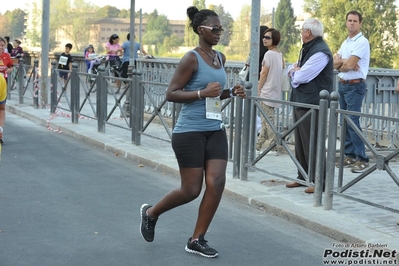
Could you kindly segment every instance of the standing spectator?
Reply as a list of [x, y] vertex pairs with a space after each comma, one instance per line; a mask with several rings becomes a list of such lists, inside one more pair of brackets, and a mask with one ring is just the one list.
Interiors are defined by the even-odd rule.
[[6, 41], [4, 38], [0, 37], [0, 75], [2, 75], [5, 79], [7, 83], [7, 77], [12, 71], [13, 67], [13, 63], [11, 57], [9, 53], [5, 52], [7, 42]]
[[223, 30], [219, 17], [214, 11], [206, 9], [199, 11], [194, 5], [186, 9], [190, 22], [190, 26], [199, 37], [199, 43], [197, 47], [186, 53], [179, 63], [167, 89], [166, 96], [169, 101], [183, 104], [177, 123], [173, 131], [172, 144], [179, 166], [181, 178], [181, 187], [170, 192], [153, 206], [146, 204], [141, 205], [141, 233], [145, 240], [149, 242], [153, 241], [155, 225], [160, 215], [174, 208], [192, 201], [200, 195], [204, 180], [206, 187], [198, 212], [197, 222], [193, 234], [189, 239], [185, 248], [187, 252], [201, 255], [210, 258], [219, 255], [216, 250], [208, 246], [207, 242], [204, 237], [219, 205], [225, 185], [228, 147], [226, 133], [221, 120], [220, 100], [235, 96], [245, 97], [245, 91], [242, 85], [237, 85], [228, 90], [223, 90], [227, 80], [224, 64], [226, 60], [225, 55], [212, 49], [218, 42]]
[[23, 57], [23, 50], [21, 46], [19, 45], [21, 45], [21, 41], [17, 39], [16, 38], [13, 42], [13, 45], [14, 47], [11, 52], [11, 56], [12, 58], [16, 58], [18, 59], [22, 57]]
[[[112, 67], [121, 63], [119, 56], [122, 54], [122, 48], [120, 44], [119, 43], [119, 36], [116, 34], [114, 34], [110, 36], [109, 40], [106, 44], [105, 47], [108, 57], [107, 59], [110, 65], [110, 67]], [[116, 80], [116, 85], [119, 91], [120, 87], [120, 80]], [[114, 71], [115, 77], [119, 77], [118, 73]]]
[[[281, 99], [281, 87], [282, 73], [284, 66], [284, 61], [282, 53], [277, 48], [281, 38], [280, 32], [273, 28], [268, 28], [263, 34], [263, 45], [267, 48], [267, 52], [264, 54], [264, 58], [262, 62], [262, 69], [260, 73], [260, 78], [258, 84], [258, 96], [263, 98], [277, 100]], [[265, 118], [262, 115], [262, 127], [256, 147], [257, 151], [261, 151], [262, 145], [269, 139], [271, 144], [275, 139], [275, 135], [271, 127]], [[276, 107], [280, 107], [280, 104], [272, 102], [260, 101], [260, 105], [272, 123], [274, 123], [275, 109]]]
[[[129, 64], [130, 56], [130, 33], [128, 33], [127, 36], [127, 41], [122, 44], [123, 53], [122, 64], [122, 74], [121, 74], [123, 78], [127, 78], [128, 77], [127, 74]], [[145, 50], [141, 48], [141, 46], [138, 42], [134, 42], [134, 64], [136, 67], [136, 60], [138, 57], [138, 51], [140, 50], [142, 54], [147, 55], [146, 51]]]
[[[67, 43], [65, 46], [65, 52], [62, 53], [59, 60], [58, 69], [61, 70], [59, 73], [60, 78], [64, 81], [64, 85], [66, 85], [67, 81], [70, 76], [70, 72], [65, 72], [68, 71], [72, 71], [72, 65], [73, 59], [70, 53], [71, 50], [73, 46], [71, 43]], [[64, 89], [66, 90], [65, 86]]]
[[[258, 67], [259, 68], [258, 75], [258, 81], [260, 77], [260, 73], [262, 69], [262, 62], [264, 58], [264, 54], [267, 52], [267, 48], [263, 43], [263, 36], [264, 32], [268, 29], [268, 27], [264, 25], [261, 25], [260, 28], [260, 37], [259, 46], [260, 44], [259, 50], [259, 54], [258, 58], [259, 62]], [[246, 65], [248, 67], [250, 66], [249, 62], [250, 58], [250, 54], [247, 60]], [[246, 79], [247, 82], [249, 79], [249, 70]]]
[[263, 63], [265, 53], [269, 50], [268, 49], [264, 44], [264, 39], [263, 39], [265, 31], [269, 28], [268, 27], [264, 25], [261, 25], [260, 28], [260, 40], [259, 45], [260, 43], [259, 52], [259, 63], [258, 68], [259, 66], [258, 77], [258, 81], [260, 78], [260, 73], [262, 70], [262, 61]]
[[10, 54], [13, 48], [13, 46], [10, 42], [10, 38], [9, 36], [5, 36], [4, 39], [6, 40], [6, 44], [5, 51], [6, 52]]
[[5, 110], [7, 94], [7, 84], [5, 79], [1, 74], [0, 76], [0, 145], [3, 145], [3, 138], [5, 119]]
[[[291, 101], [296, 102], [315, 105], [319, 105], [320, 98], [319, 93], [323, 90], [332, 91], [333, 81], [333, 57], [330, 49], [323, 39], [323, 24], [317, 19], [311, 18], [304, 21], [301, 31], [303, 45], [299, 57], [299, 61], [287, 69], [288, 74], [291, 79], [292, 88]], [[310, 140], [311, 120], [309, 114], [295, 129], [294, 135], [295, 139], [295, 154], [296, 158], [305, 172], [309, 174], [309, 153], [316, 154], [316, 149], [318, 121], [318, 111], [316, 111], [315, 137]], [[309, 110], [309, 108], [299, 107], [293, 107], [293, 117], [294, 123], [302, 118]], [[285, 186], [291, 188], [303, 186], [303, 184], [296, 182], [291, 182]], [[309, 187], [304, 191], [307, 193], [314, 193], [314, 187]], [[305, 179], [298, 169], [298, 179], [304, 181]], [[309, 149], [311, 141], [313, 142], [313, 150]], [[315, 166], [312, 172], [316, 173]], [[314, 182], [314, 177], [309, 181]]]
[[[338, 91], [340, 95], [339, 103], [341, 109], [350, 111], [361, 112], [362, 102], [366, 93], [366, 85], [365, 81], [369, 70], [370, 54], [370, 48], [369, 41], [363, 35], [361, 31], [362, 21], [362, 15], [356, 11], [349, 11], [346, 16], [346, 26], [348, 30], [348, 37], [342, 44], [338, 52], [334, 57], [334, 68], [338, 70], [339, 84]], [[347, 125], [345, 135], [345, 152], [344, 167], [351, 167], [351, 171], [355, 173], [362, 173], [369, 165], [369, 159], [366, 154], [364, 144], [361, 138], [350, 125]], [[349, 116], [361, 132], [359, 116], [353, 115]]]

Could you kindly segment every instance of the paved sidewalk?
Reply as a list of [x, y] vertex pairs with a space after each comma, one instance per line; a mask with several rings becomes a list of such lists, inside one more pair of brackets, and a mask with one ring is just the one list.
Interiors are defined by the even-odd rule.
[[[320, 207], [313, 207], [313, 194], [304, 194], [304, 187], [289, 189], [284, 186], [289, 181], [281, 177], [296, 178], [296, 168], [288, 155], [282, 154], [276, 155], [268, 154], [256, 165], [260, 170], [252, 169], [248, 175], [248, 182], [233, 178], [233, 163], [229, 162], [227, 172], [227, 180], [225, 194], [243, 202], [335, 239], [337, 243], [343, 242], [365, 244], [382, 244], [391, 250], [399, 250], [399, 227], [396, 223], [399, 219], [399, 214], [355, 202], [342, 197], [334, 197], [333, 210], [327, 211]], [[51, 116], [48, 109], [34, 109], [31, 104], [19, 105], [14, 95], [13, 100], [7, 100], [7, 112], [16, 114], [27, 118], [49, 128], [49, 132], [54, 131], [69, 135], [86, 141], [111, 152], [118, 156], [122, 156], [149, 167], [178, 176], [178, 166], [171, 146], [168, 142], [146, 136], [141, 136], [141, 145], [137, 146], [131, 143], [131, 132], [119, 127], [107, 125], [105, 134], [97, 132], [97, 121], [90, 119], [80, 119], [78, 124], [72, 124], [70, 116], [64, 111], [55, 116]], [[388, 206], [399, 210], [399, 189], [385, 171], [376, 171], [348, 190], [349, 195], [358, 197]], [[153, 123], [146, 129], [146, 133], [162, 139], [168, 139], [165, 129], [159, 124]], [[344, 176], [344, 183], [358, 176], [345, 169]], [[115, 112], [111, 120], [117, 123], [125, 123], [119, 116], [119, 112]], [[395, 173], [399, 174], [399, 162], [395, 162], [390, 165]], [[112, 108], [112, 98], [108, 98]]]

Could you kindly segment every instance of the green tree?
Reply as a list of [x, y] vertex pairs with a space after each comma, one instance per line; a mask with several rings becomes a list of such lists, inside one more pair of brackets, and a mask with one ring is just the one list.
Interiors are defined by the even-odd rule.
[[[189, 27], [190, 21], [187, 17], [185, 32], [185, 35], [184, 40], [185, 46], [193, 47], [198, 45], [198, 38], [197, 34], [193, 32], [193, 29]], [[206, 9], [205, 0], [193, 0], [192, 6], [196, 6], [199, 10]]]
[[230, 14], [230, 13], [224, 11], [224, 7], [221, 5], [216, 6], [214, 5], [210, 5], [209, 8], [217, 13], [221, 21], [221, 23], [224, 29], [224, 31], [221, 36], [219, 43], [219, 45], [221, 45], [228, 46], [230, 42], [234, 21]]
[[234, 23], [233, 28], [231, 40], [228, 52], [230, 60], [243, 60], [247, 58], [249, 53], [250, 41], [251, 35], [250, 37], [251, 29], [251, 5], [244, 5], [241, 10], [239, 17]]
[[[130, 9], [121, 9], [119, 14], [119, 18], [130, 18]], [[139, 14], [136, 14], [139, 12], [136, 12], [135, 15], [136, 18], [139, 18]]]
[[98, 18], [100, 19], [105, 18], [116, 18], [120, 17], [120, 15], [121, 11], [118, 8], [108, 5], [101, 8], [100, 8], [96, 11], [97, 17]]
[[22, 38], [24, 34], [25, 28], [24, 23], [25, 19], [24, 18], [26, 14], [25, 12], [20, 9], [15, 9], [11, 11], [7, 11], [4, 15], [0, 15], [2, 19], [0, 31], [2, 34], [1, 36], [9, 36], [12, 40], [16, 38]]
[[289, 53], [292, 47], [300, 41], [300, 31], [295, 25], [296, 20], [296, 16], [294, 16], [294, 11], [292, 7], [291, 0], [280, 0], [277, 7], [275, 17], [275, 28], [281, 32], [281, 38], [279, 46], [280, 51], [282, 52], [284, 56]]
[[163, 43], [158, 51], [159, 54], [161, 55], [165, 55], [171, 52], [175, 49], [176, 49], [183, 44], [183, 39], [177, 36], [178, 35], [174, 33], [170, 36], [165, 37]]
[[362, 30], [363, 34], [369, 40], [371, 48], [371, 54], [370, 67], [391, 68], [393, 65], [393, 60], [396, 58], [397, 52], [395, 44], [397, 39], [396, 14], [396, 9], [395, 0], [354, 0], [350, 1], [334, 0], [305, 0], [305, 11], [310, 13], [315, 17], [319, 17], [325, 27], [326, 39], [333, 53], [337, 52], [342, 42], [347, 37], [347, 31], [345, 23], [346, 19], [346, 13], [352, 10], [357, 10], [363, 15]]
[[169, 22], [166, 16], [164, 15], [159, 15], [157, 10], [155, 10], [149, 15], [147, 23], [146, 32], [143, 37], [143, 42], [146, 44], [151, 45], [155, 45], [155, 50], [154, 48], [155, 53], [152, 54], [157, 55], [158, 55], [158, 51], [159, 47], [157, 46], [161, 46], [164, 41], [165, 36], [171, 36], [172, 32]]
[[41, 31], [40, 31], [42, 23], [41, 9], [39, 9], [38, 4], [37, 2], [33, 2], [33, 5], [31, 10], [30, 11], [32, 19], [29, 21], [30, 25], [29, 31], [28, 29], [26, 33], [26, 38], [27, 38], [31, 46], [37, 47], [40, 45], [41, 41]]
[[[57, 32], [57, 30], [62, 30], [67, 37], [72, 40], [72, 44], [74, 45], [74, 49], [79, 51], [83, 49], [90, 41], [90, 34], [93, 21], [97, 18], [93, 12], [90, 12], [94, 9], [94, 6], [84, 0], [74, 0], [74, 7], [71, 6], [69, 0], [52, 0], [52, 6], [53, 6], [51, 11], [58, 15], [50, 18], [51, 23], [50, 28]], [[55, 2], [59, 2], [56, 5]]]

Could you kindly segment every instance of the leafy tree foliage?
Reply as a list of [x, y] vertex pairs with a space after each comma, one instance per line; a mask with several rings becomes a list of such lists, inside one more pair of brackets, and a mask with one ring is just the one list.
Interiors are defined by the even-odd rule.
[[161, 54], [167, 54], [175, 49], [176, 49], [183, 44], [183, 39], [177, 36], [178, 35], [174, 33], [170, 36], [168, 36], [164, 38], [163, 43], [161, 47], [158, 52]]
[[315, 17], [319, 17], [325, 27], [326, 39], [333, 53], [337, 52], [342, 42], [347, 37], [347, 30], [345, 25], [347, 12], [353, 10], [357, 10], [363, 15], [362, 30], [363, 34], [369, 40], [371, 48], [371, 54], [370, 67], [391, 68], [393, 64], [393, 61], [397, 54], [395, 45], [397, 37], [396, 16], [396, 9], [395, 0], [353, 0], [349, 1], [335, 0], [305, 0], [305, 11], [309, 12]]
[[234, 22], [233, 18], [231, 17], [230, 13], [224, 11], [224, 9], [222, 5], [214, 6], [216, 5], [211, 5], [210, 4], [209, 9], [214, 10], [218, 15], [221, 21], [221, 23], [224, 29], [224, 31], [221, 36], [219, 43], [219, 45], [221, 45], [228, 46], [230, 42], [231, 34]]
[[166, 16], [164, 15], [159, 15], [157, 10], [155, 10], [149, 15], [147, 23], [146, 32], [143, 37], [143, 42], [150, 45], [155, 45], [154, 53], [152, 53], [156, 55], [158, 54], [158, 50], [164, 41], [164, 37], [161, 36], [171, 36], [172, 32], [169, 22]]
[[[193, 32], [193, 29], [189, 27], [189, 25], [190, 21], [188, 17], [187, 19], [185, 31], [185, 35], [184, 40], [185, 46], [193, 47], [198, 45], [198, 38], [197, 34]], [[204, 9], [206, 8], [205, 1], [206, 0], [193, 0], [192, 6], [196, 6], [199, 10]]]
[[295, 26], [296, 18], [294, 15], [294, 11], [292, 7], [291, 0], [280, 0], [277, 7], [276, 11], [275, 20], [275, 28], [281, 32], [281, 38], [279, 46], [280, 51], [282, 52], [284, 56], [290, 52], [291, 48], [300, 41], [300, 33], [299, 29]]
[[229, 52], [228, 50], [229, 55], [233, 55], [232, 58], [244, 58], [248, 57], [250, 44], [251, 22], [251, 6], [247, 5], [244, 5], [239, 16], [238, 20], [234, 23], [233, 28], [233, 32]]
[[102, 19], [103, 18], [116, 18], [120, 17], [121, 12], [122, 11], [117, 8], [109, 5], [103, 7], [98, 9], [96, 13], [98, 18]]
[[[119, 14], [119, 18], [130, 18], [130, 9], [121, 9]], [[136, 12], [135, 15], [136, 18], [139, 18], [139, 12]]]
[[23, 37], [24, 33], [25, 26], [24, 25], [24, 18], [26, 14], [23, 10], [19, 9], [16, 9], [11, 11], [7, 11], [4, 15], [0, 15], [0, 36], [10, 36], [11, 40], [18, 38], [20, 39]]

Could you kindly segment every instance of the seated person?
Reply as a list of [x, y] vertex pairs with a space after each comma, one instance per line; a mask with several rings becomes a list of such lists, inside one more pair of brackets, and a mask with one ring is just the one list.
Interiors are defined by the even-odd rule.
[[90, 44], [87, 48], [87, 50], [85, 54], [85, 59], [87, 66], [88, 73], [92, 74], [93, 67], [94, 65], [98, 65], [101, 64], [100, 60], [97, 59], [96, 56], [93, 45]]

